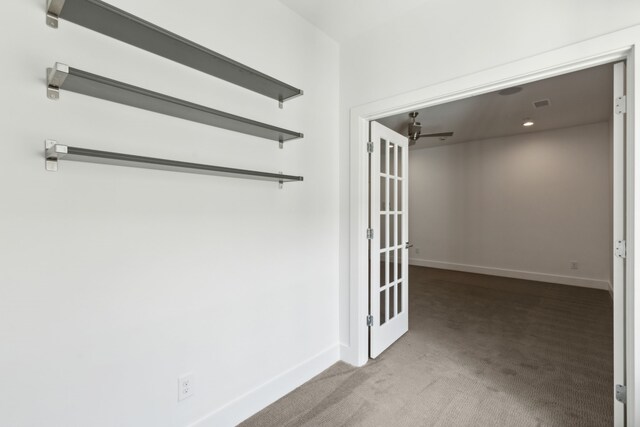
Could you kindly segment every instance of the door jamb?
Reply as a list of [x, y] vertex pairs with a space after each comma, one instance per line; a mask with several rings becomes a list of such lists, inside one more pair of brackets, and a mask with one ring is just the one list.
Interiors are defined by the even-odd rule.
[[635, 47], [640, 44], [640, 25], [538, 55], [388, 98], [352, 108], [350, 112], [350, 218], [349, 345], [342, 354], [343, 360], [356, 366], [363, 366], [368, 360], [368, 330], [365, 319], [368, 314], [368, 243], [365, 232], [368, 222], [368, 157], [366, 149], [370, 121], [387, 116], [445, 103], [596, 66], [622, 60], [627, 61], [627, 124], [625, 156], [627, 259], [625, 275], [626, 303], [626, 362], [627, 384], [627, 422], [632, 426], [640, 414], [640, 400], [636, 394], [640, 385], [640, 372], [635, 369], [635, 355], [640, 353], [636, 346], [640, 344], [640, 340], [634, 340], [634, 330], [640, 330], [640, 316], [633, 310], [636, 304], [640, 305], [640, 293], [634, 293], [634, 274], [636, 259], [634, 250], [636, 233], [634, 188], [640, 185], [640, 174], [636, 174], [635, 130], [640, 124], [640, 118], [635, 112], [636, 80], [640, 81], [640, 70], [635, 67]]

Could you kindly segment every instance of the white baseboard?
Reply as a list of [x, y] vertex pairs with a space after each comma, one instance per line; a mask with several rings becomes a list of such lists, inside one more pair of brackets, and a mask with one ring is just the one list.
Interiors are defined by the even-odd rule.
[[356, 367], [360, 367], [365, 365], [368, 360], [363, 361], [359, 360], [357, 350], [352, 346], [347, 345], [342, 343], [340, 346], [340, 357], [341, 361], [352, 366]]
[[613, 286], [611, 281], [607, 281], [608, 289], [610, 296], [613, 300]]
[[228, 403], [189, 425], [189, 427], [212, 427], [235, 426], [295, 389], [340, 360], [340, 347], [337, 343], [318, 354], [282, 373], [272, 379]]
[[411, 265], [435, 268], [474, 273], [498, 276], [535, 281], [575, 286], [598, 289], [610, 291], [611, 287], [608, 281], [585, 278], [524, 271], [470, 265], [411, 258], [408, 263]]

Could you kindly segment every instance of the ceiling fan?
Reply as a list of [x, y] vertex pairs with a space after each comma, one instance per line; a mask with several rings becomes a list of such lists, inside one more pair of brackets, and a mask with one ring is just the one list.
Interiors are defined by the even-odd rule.
[[420, 122], [417, 122], [416, 119], [419, 113], [417, 112], [412, 112], [408, 114], [410, 115], [411, 120], [408, 126], [409, 145], [415, 145], [416, 141], [420, 138], [427, 137], [435, 137], [439, 138], [443, 140], [449, 137], [453, 136], [454, 132], [448, 132], [425, 134], [421, 134], [422, 127]]

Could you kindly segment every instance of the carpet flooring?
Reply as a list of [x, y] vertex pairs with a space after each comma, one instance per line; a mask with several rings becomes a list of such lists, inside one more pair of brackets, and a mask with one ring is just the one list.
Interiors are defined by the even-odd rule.
[[418, 267], [410, 267], [410, 311], [409, 332], [377, 358], [359, 369], [340, 362], [242, 423], [242, 427], [325, 426], [509, 426], [612, 426], [613, 420], [612, 303], [606, 291]]

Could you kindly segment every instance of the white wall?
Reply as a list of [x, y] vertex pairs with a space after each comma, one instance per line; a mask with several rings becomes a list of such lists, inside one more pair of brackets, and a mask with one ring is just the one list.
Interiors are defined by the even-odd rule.
[[[607, 289], [611, 268], [611, 199], [609, 151], [609, 122], [588, 125], [409, 151], [409, 237], [414, 246], [410, 251], [411, 264], [454, 269]], [[572, 260], [578, 263], [578, 270], [570, 269]]]
[[349, 247], [350, 243], [349, 216], [349, 111], [353, 107], [484, 70], [555, 49], [640, 23], [640, 2], [633, 0], [569, 0], [563, 1], [545, 0], [536, 2], [535, 7], [523, 7], [523, 3], [500, 0], [488, 0], [480, 2], [428, 2], [400, 18], [394, 19], [341, 45], [340, 185], [340, 336], [345, 360], [355, 363], [355, 357], [351, 350], [351, 325], [349, 317]]
[[[150, 0], [109, 0], [112, 4], [303, 89], [306, 94], [278, 110], [277, 102], [62, 20], [58, 31], [45, 27], [44, 0], [11, 0], [0, 18], [3, 34], [0, 45], [3, 61], [2, 144], [0, 240], [0, 426], [184, 426], [205, 417], [199, 425], [232, 425], [338, 360], [338, 103], [339, 53], [337, 44], [275, 0], [192, 0], [180, 3]], [[55, 61], [243, 116], [304, 132], [306, 137], [279, 150], [276, 143], [62, 91], [59, 103], [45, 99], [44, 69]], [[61, 163], [59, 173], [45, 172], [42, 141], [47, 138], [89, 148], [303, 175], [306, 180], [278, 190], [278, 184], [80, 163]], [[195, 396], [177, 403], [177, 376], [187, 372], [195, 373]]]

